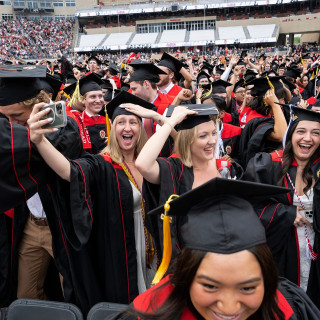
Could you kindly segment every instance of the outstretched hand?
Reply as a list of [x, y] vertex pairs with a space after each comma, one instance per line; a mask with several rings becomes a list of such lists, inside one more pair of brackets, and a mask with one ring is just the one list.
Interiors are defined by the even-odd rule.
[[27, 122], [30, 130], [30, 139], [33, 143], [38, 144], [43, 140], [44, 136], [44, 134], [54, 132], [58, 130], [57, 128], [52, 128], [44, 129], [41, 127], [49, 123], [54, 119], [50, 118], [49, 118], [42, 120], [40, 119], [50, 112], [51, 109], [47, 109], [40, 111], [39, 111], [42, 107], [46, 105], [46, 103], [39, 103], [34, 106], [34, 107], [32, 112]]

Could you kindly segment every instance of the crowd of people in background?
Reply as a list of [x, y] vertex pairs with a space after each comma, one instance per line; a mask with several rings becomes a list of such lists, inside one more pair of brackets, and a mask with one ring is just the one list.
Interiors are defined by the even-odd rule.
[[53, 56], [58, 49], [65, 54], [70, 54], [72, 51], [72, 42], [73, 36], [74, 20], [70, 19], [50, 20], [28, 20], [26, 17], [14, 20], [0, 20], [0, 54], [2, 58], [10, 59], [13, 57], [18, 57], [22, 59], [36, 59]]

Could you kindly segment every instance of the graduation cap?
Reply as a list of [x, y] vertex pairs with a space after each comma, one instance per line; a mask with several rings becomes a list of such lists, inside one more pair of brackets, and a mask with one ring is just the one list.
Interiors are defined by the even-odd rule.
[[225, 72], [225, 70], [220, 68], [219, 65], [216, 69], [216, 73], [217, 73], [221, 75]]
[[286, 132], [283, 139], [283, 148], [285, 148], [288, 137], [294, 124], [300, 121], [308, 121], [319, 122], [320, 124], [320, 113], [306, 109], [295, 106], [292, 104], [288, 105], [284, 105], [287, 107], [290, 107], [290, 121]]
[[263, 77], [255, 79], [249, 82], [248, 85], [254, 85], [254, 86], [251, 90], [251, 95], [254, 96], [262, 96], [270, 89], [274, 89], [275, 91], [283, 87], [283, 86], [279, 80], [283, 79], [285, 77], [283, 76], [278, 76], [274, 77]]
[[305, 60], [312, 59], [312, 58], [309, 53], [307, 53], [305, 54], [300, 58], [304, 61]]
[[286, 69], [286, 64], [284, 63], [282, 63], [279, 67], [278, 69]]
[[[202, 123], [209, 122], [207, 121], [212, 121], [210, 118], [211, 115], [218, 115], [218, 111], [215, 105], [215, 104], [188, 104], [182, 106], [190, 110], [196, 111], [199, 113], [192, 115], [188, 115], [186, 119], [184, 119], [181, 123], [176, 126], [177, 131], [190, 129]], [[168, 108], [166, 116], [169, 117], [171, 116], [173, 111], [175, 107], [178, 107], [175, 105], [170, 105]]]
[[263, 52], [259, 57], [259, 59], [261, 59], [265, 60], [266, 58], [265, 54]]
[[111, 100], [107, 106], [107, 112], [108, 116], [113, 122], [115, 118], [120, 115], [136, 115], [124, 109], [119, 107], [122, 104], [126, 103], [130, 103], [138, 105], [143, 107], [147, 109], [153, 109], [155, 106], [151, 103], [132, 94], [126, 91], [120, 91], [120, 93], [112, 100]]
[[234, 86], [234, 88], [233, 92], [234, 92], [240, 87], [246, 88], [248, 83], [256, 78], [256, 73], [251, 70], [248, 70], [240, 79]]
[[212, 85], [212, 92], [213, 94], [218, 93], [226, 93], [226, 88], [233, 85], [223, 80], [219, 79], [219, 80], [213, 82]]
[[111, 84], [109, 79], [101, 79], [102, 81], [101, 85], [99, 86], [103, 89], [111, 89], [112, 91], [113, 87], [112, 84]]
[[210, 74], [212, 74], [212, 73], [214, 66], [213, 66], [207, 62], [203, 62], [202, 67], [202, 69], [200, 70], [207, 69]]
[[[108, 88], [104, 96], [104, 101], [109, 102], [117, 96], [120, 92], [120, 90], [118, 89], [113, 89], [115, 90], [109, 89]], [[103, 113], [102, 115], [104, 115]]]
[[298, 69], [293, 68], [291, 67], [287, 67], [287, 69], [284, 74], [284, 76], [287, 76], [295, 79], [299, 77], [300, 77], [301, 71]]
[[99, 86], [104, 82], [94, 73], [89, 73], [89, 74], [83, 77], [78, 81], [74, 83], [63, 89], [64, 92], [70, 96], [72, 92], [72, 98], [70, 102], [72, 104], [73, 104], [80, 99], [80, 96], [84, 96], [87, 92], [94, 91], [100, 91], [101, 87]]
[[115, 65], [117, 64], [111, 63], [110, 63], [108, 67], [108, 70], [115, 75], [116, 75], [116, 74], [121, 72], [117, 66]]
[[35, 97], [42, 90], [42, 86], [40, 78], [46, 78], [46, 66], [39, 65], [35, 66], [11, 65], [0, 65], [0, 106], [5, 106], [24, 101]]
[[46, 78], [40, 80], [42, 84], [42, 89], [46, 91], [47, 93], [51, 93], [52, 95], [52, 100], [54, 101], [56, 98], [60, 90], [61, 86], [63, 82], [59, 79], [58, 79], [54, 76], [47, 73], [46, 76]]
[[130, 78], [130, 81], [142, 81], [147, 80], [156, 83], [160, 81], [159, 73], [160, 74], [166, 74], [166, 73], [156, 66], [154, 64], [145, 62], [143, 63], [133, 65], [135, 70], [132, 74]]
[[243, 65], [245, 66], [248, 64], [246, 63], [242, 60], [239, 60], [237, 64], [239, 66]]
[[203, 79], [208, 79], [208, 80], [210, 84], [210, 76], [205, 71], [201, 71], [197, 76], [197, 82], [198, 84], [200, 80]]
[[288, 87], [288, 88], [290, 91], [291, 93], [295, 88], [296, 90], [296, 85], [293, 83], [289, 81], [285, 78], [283, 79], [282, 80], [286, 87]]
[[90, 56], [87, 61], [88, 63], [93, 60], [99, 65], [103, 64], [102, 63], [96, 56]]
[[218, 178], [214, 178], [206, 183], [194, 189], [183, 194], [175, 199], [171, 196], [165, 204], [149, 212], [150, 215], [160, 215], [163, 220], [164, 248], [163, 260], [153, 281], [153, 284], [159, 282], [166, 271], [170, 261], [171, 255], [170, 216], [179, 216], [179, 236], [182, 248], [186, 248], [223, 254], [231, 254], [252, 248], [258, 245], [266, 243], [266, 239], [265, 230], [254, 209], [253, 204], [266, 200], [275, 195], [287, 193], [289, 189], [276, 186], [244, 181]]
[[241, 54], [240, 59], [244, 59], [243, 58], [247, 57], [248, 53], [248, 50], [242, 50]]
[[176, 77], [177, 77], [180, 71], [183, 66], [183, 63], [179, 60], [168, 54], [169, 53], [164, 52], [158, 64], [158, 66], [163, 66], [168, 68], [173, 71]]

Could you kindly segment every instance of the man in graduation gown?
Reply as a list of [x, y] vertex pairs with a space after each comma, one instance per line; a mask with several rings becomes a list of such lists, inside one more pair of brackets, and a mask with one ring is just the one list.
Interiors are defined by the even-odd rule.
[[67, 93], [73, 92], [72, 98], [70, 102], [71, 105], [76, 104], [80, 101], [84, 105], [85, 109], [82, 113], [78, 112], [72, 112], [70, 116], [78, 123], [84, 149], [93, 154], [97, 154], [106, 146], [107, 130], [107, 125], [106, 118], [99, 114], [103, 108], [104, 104], [104, 98], [102, 90], [100, 86], [103, 82], [96, 74], [91, 73], [86, 76], [81, 78], [78, 83], [72, 84], [63, 90]]
[[[31, 216], [36, 227], [50, 230], [52, 234], [52, 248], [56, 266], [64, 279], [64, 296], [67, 301], [72, 301], [72, 291], [67, 254], [64, 244], [64, 239], [54, 209], [52, 196], [54, 189], [51, 185], [52, 173], [44, 163], [40, 161], [29, 140], [29, 131], [25, 127], [0, 119], [3, 123], [1, 133], [2, 144], [1, 153], [2, 164], [1, 169], [4, 173], [1, 177], [1, 185], [4, 189], [5, 200], [1, 202], [1, 220], [0, 224], [1, 232], [1, 258], [3, 277], [1, 282], [0, 301], [1, 306], [7, 306], [17, 295], [17, 275], [18, 253], [24, 234], [26, 222], [31, 223]], [[1, 94], [0, 105], [1, 112], [12, 122], [23, 124], [27, 127], [27, 121], [33, 106], [24, 105], [22, 102], [37, 96], [42, 87], [39, 78], [45, 77], [45, 69], [40, 66], [31, 71], [22, 67], [15, 66], [11, 70], [3, 71], [0, 75], [0, 90]], [[77, 125], [73, 120], [69, 119], [66, 127], [62, 128], [57, 132], [47, 138], [71, 159], [74, 155], [78, 157], [82, 154], [81, 142]], [[27, 203], [36, 194], [46, 214], [45, 218], [34, 218]], [[53, 298], [62, 299], [62, 294], [57, 285], [58, 292], [55, 292]], [[32, 269], [35, 265], [29, 261], [27, 267]], [[42, 283], [38, 292], [42, 292]], [[26, 266], [21, 271], [26, 272]], [[58, 285], [60, 280], [56, 278]]]
[[[151, 63], [140, 63], [131, 65], [136, 69], [131, 76], [130, 81], [130, 87], [132, 91], [132, 94], [137, 96], [155, 105], [155, 111], [161, 115], [164, 115], [169, 105], [173, 102], [174, 98], [159, 91], [156, 84], [159, 80], [159, 75], [166, 73], [156, 66]], [[144, 123], [144, 127], [148, 136], [149, 137], [156, 132], [157, 127], [157, 123], [152, 121], [151, 119], [145, 119]], [[173, 151], [173, 141], [170, 136], [161, 152], [161, 155], [166, 157], [171, 155]]]

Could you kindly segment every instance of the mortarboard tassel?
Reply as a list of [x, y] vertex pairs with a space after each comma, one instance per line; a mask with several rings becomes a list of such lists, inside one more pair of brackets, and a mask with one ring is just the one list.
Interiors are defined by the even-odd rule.
[[172, 219], [168, 214], [168, 213], [170, 209], [170, 202], [175, 198], [180, 196], [174, 194], [169, 197], [164, 206], [164, 210], [165, 210], [164, 214], [161, 215], [161, 219], [163, 220], [163, 252], [162, 261], [158, 269], [152, 282], [153, 285], [157, 284], [163, 277], [165, 274], [169, 266], [171, 260], [172, 252], [171, 235], [170, 224]]
[[75, 90], [70, 101], [70, 105], [75, 105], [78, 100], [79, 102], [81, 97], [80, 90], [79, 81], [78, 79], [77, 84]]
[[105, 103], [104, 107], [106, 122], [106, 130], [108, 139], [107, 142], [109, 146], [110, 129], [111, 130], [110, 122], [107, 112], [107, 108]]
[[210, 96], [212, 92], [212, 86], [210, 83], [210, 90], [207, 92], [202, 94], [200, 98], [200, 100], [202, 100]]

